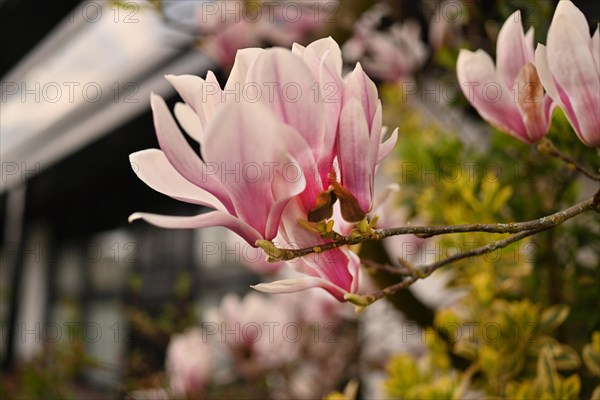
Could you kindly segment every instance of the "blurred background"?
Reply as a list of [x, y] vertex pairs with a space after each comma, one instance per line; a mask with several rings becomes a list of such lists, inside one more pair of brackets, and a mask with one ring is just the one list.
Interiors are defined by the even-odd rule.
[[[214, 7], [235, 7], [236, 2], [219, 3], [197, 0], [139, 1], [66, 1], [2, 0], [0, 4], [0, 152], [1, 168], [0, 211], [1, 225], [0, 348], [3, 398], [151, 398], [151, 393], [136, 394], [136, 390], [165, 387], [165, 357], [171, 336], [199, 323], [207, 309], [218, 307], [225, 293], [244, 294], [261, 279], [249, 265], [255, 257], [225, 230], [164, 230], [139, 222], [128, 224], [127, 217], [136, 210], [186, 216], [202, 211], [200, 207], [179, 202], [153, 191], [137, 178], [127, 157], [135, 151], [157, 147], [149, 101], [151, 91], [163, 95], [171, 107], [179, 100], [164, 74], [192, 74], [204, 77], [208, 70], [214, 71], [221, 83], [227, 78], [236, 48], [288, 46], [331, 35], [341, 46], [348, 67], [359, 60], [379, 87], [384, 104], [395, 105], [385, 118], [390, 127], [400, 126], [408, 144], [398, 150], [397, 159], [409, 160], [431, 171], [450, 153], [456, 158], [464, 149], [493, 159], [493, 148], [516, 146], [503, 160], [531, 152], [523, 145], [514, 144], [483, 124], [455, 86], [455, 63], [459, 48], [482, 48], [493, 55], [498, 28], [515, 9], [522, 9], [524, 26], [536, 26], [536, 42], [542, 42], [557, 1], [482, 0], [448, 1], [425, 0], [367, 1], [344, 0], [255, 2], [237, 3], [249, 14], [240, 21], [212, 21]], [[222, 386], [251, 384], [252, 391], [213, 392], [205, 397], [315, 398], [335, 389], [342, 391], [364, 365], [348, 355], [339, 362], [354, 366], [315, 391], [288, 388], [278, 393], [271, 377], [262, 387], [249, 378], [221, 378]], [[400, 293], [395, 307], [381, 309], [401, 321], [417, 321], [418, 330], [432, 325], [435, 310], [454, 297], [433, 298], [440, 288], [435, 286]], [[573, 304], [588, 304], [579, 321], [600, 304], [592, 288], [598, 267], [597, 226], [571, 235], [570, 249], [590, 247], [582, 259], [585, 290]], [[415, 220], [444, 222], [432, 198], [421, 198], [420, 206], [407, 196], [418, 193], [422, 178], [413, 181], [392, 162], [383, 180], [400, 182], [406, 189], [402, 214]], [[539, 294], [543, 283], [531, 284], [529, 297], [548, 305], [567, 302], [565, 292]], [[372, 366], [382, 377], [390, 355], [411, 345], [397, 343], [379, 351]], [[569, 329], [560, 336], [581, 349], [599, 323], [595, 316], [576, 339]], [[595, 27], [600, 13], [598, 1], [574, 1]], [[503, 218], [535, 216], [540, 211], [514, 201]], [[570, 200], [594, 190], [592, 183], [570, 177], [580, 194], [570, 191]], [[345, 319], [339, 338], [353, 337], [359, 330], [357, 320]], [[273, 7], [275, 20], [253, 22], [259, 7]], [[388, 254], [380, 247], [362, 249], [377, 259]], [[588, 396], [593, 387], [591, 375], [584, 372], [584, 387]], [[434, 157], [426, 159], [416, 149], [432, 149]], [[384, 47], [369, 43], [376, 36], [388, 41]], [[362, 388], [360, 396], [382, 392], [378, 385], [371, 391]], [[520, 164], [509, 176], [522, 178]], [[296, 385], [318, 385], [314, 377]], [[560, 286], [561, 277], [551, 276], [551, 281]], [[454, 368], [467, 369], [454, 359]], [[547, 210], [564, 203], [556, 200]], [[428, 212], [417, 208], [430, 203]], [[545, 167], [536, 165], [540, 177]]]

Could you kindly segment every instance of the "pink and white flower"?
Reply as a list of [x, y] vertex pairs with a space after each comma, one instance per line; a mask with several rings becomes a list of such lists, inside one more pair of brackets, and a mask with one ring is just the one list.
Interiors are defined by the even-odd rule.
[[[131, 154], [130, 159], [137, 176], [152, 188], [179, 200], [209, 207], [214, 211], [190, 217], [168, 216], [146, 213], [133, 213], [129, 220], [143, 219], [154, 225], [167, 228], [196, 228], [221, 225], [231, 229], [253, 246], [258, 239], [271, 240], [276, 236], [282, 213], [289, 201], [304, 190], [306, 184], [302, 176], [295, 183], [283, 176], [282, 167], [294, 161], [289, 155], [291, 148], [303, 139], [276, 119], [269, 110], [259, 104], [230, 104], [219, 109], [212, 120], [207, 125], [201, 143], [201, 158], [194, 151], [184, 138], [162, 98], [153, 94], [151, 100], [155, 126], [161, 150], [150, 149]], [[253, 166], [252, 175], [241, 173], [242, 168]]]
[[346, 60], [353, 63], [360, 62], [370, 77], [387, 82], [396, 82], [408, 78], [424, 64], [427, 59], [428, 51], [426, 45], [421, 39], [421, 29], [417, 21], [411, 20], [405, 21], [401, 24], [395, 23], [385, 30], [378, 29], [382, 19], [391, 13], [389, 9], [384, 3], [378, 3], [363, 14], [361, 18], [356, 24], [353, 35], [343, 46], [343, 53]]
[[296, 42], [303, 42], [307, 37], [315, 32], [327, 22], [329, 14], [337, 8], [337, 1], [333, 0], [299, 1], [284, 0], [275, 2], [262, 0], [251, 2], [240, 0], [203, 1], [196, 9], [196, 18], [199, 32], [202, 36], [201, 48], [221, 65], [227, 68], [233, 64], [235, 59], [237, 50], [248, 47], [258, 47], [266, 45], [287, 47]]
[[170, 384], [174, 395], [178, 398], [183, 398], [201, 393], [211, 378], [213, 362], [213, 356], [211, 346], [205, 342], [203, 334], [199, 328], [195, 328], [187, 331], [185, 333], [173, 335], [167, 348], [166, 363], [166, 370], [170, 380]]
[[524, 35], [519, 11], [515, 11], [506, 21], [500, 30], [497, 42], [496, 65], [485, 51], [480, 49], [475, 52], [461, 49], [457, 62], [457, 73], [459, 82], [466, 97], [483, 118], [492, 125], [526, 143], [534, 143], [547, 133], [550, 125], [553, 106], [552, 99], [544, 93], [534, 61], [533, 38], [533, 27]]
[[[322, 244], [328, 241], [297, 223], [298, 219], [314, 221], [330, 218], [333, 204], [339, 198], [342, 217], [347, 221], [359, 222], [373, 209], [374, 177], [376, 167], [391, 150], [397, 139], [397, 130], [382, 144], [382, 113], [376, 87], [359, 65], [343, 79], [341, 52], [336, 42], [327, 37], [305, 46], [294, 45], [292, 51], [280, 48], [240, 50], [225, 87], [221, 88], [212, 72], [204, 79], [190, 75], [166, 76], [186, 103], [176, 104], [174, 112], [181, 126], [200, 146], [200, 155], [190, 147], [163, 100], [153, 94], [151, 101], [160, 149], [143, 150], [130, 156], [133, 167], [140, 178], [152, 188], [179, 200], [209, 207], [214, 211], [190, 217], [168, 216], [135, 212], [129, 220], [143, 219], [152, 224], [168, 228], [196, 228], [224, 225], [255, 247], [257, 240], [280, 240], [293, 247], [306, 247]], [[257, 289], [273, 293], [298, 291], [311, 287], [321, 287], [342, 301], [347, 293], [357, 293], [359, 258], [346, 247], [304, 257], [294, 265], [306, 278], [257, 286]], [[312, 212], [322, 206], [324, 197], [326, 212]], [[294, 176], [290, 177], [289, 166], [294, 166]], [[340, 174], [334, 173], [337, 164]]]
[[588, 146], [600, 148], [600, 23], [596, 28], [595, 34], [591, 37], [588, 28], [588, 24], [584, 15], [571, 1], [561, 0], [557, 7], [547, 35], [547, 46], [539, 44], [534, 55], [540, 79], [550, 97], [561, 107], [581, 141]]

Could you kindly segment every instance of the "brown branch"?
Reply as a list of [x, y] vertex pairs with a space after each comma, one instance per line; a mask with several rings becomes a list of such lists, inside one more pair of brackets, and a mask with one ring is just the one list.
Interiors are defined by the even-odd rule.
[[600, 174], [588, 171], [585, 167], [580, 164], [575, 160], [555, 147], [551, 140], [545, 137], [538, 144], [538, 149], [541, 153], [549, 155], [558, 159], [566, 163], [570, 167], [575, 169], [584, 175], [593, 180], [600, 181]]
[[[408, 287], [418, 280], [426, 277], [443, 266], [466, 258], [483, 255], [508, 246], [527, 237], [551, 228], [546, 227], [522, 232], [514, 234], [506, 238], [489, 243], [486, 245], [467, 251], [455, 254], [444, 259], [431, 264], [422, 266], [416, 269], [408, 276], [400, 282], [385, 288], [379, 293], [374, 296], [379, 299], [385, 295], [391, 295], [400, 290]], [[394, 269], [389, 267], [389, 269]], [[380, 268], [381, 266], [376, 267]]]
[[262, 242], [260, 246], [270, 255], [270, 261], [286, 261], [313, 253], [319, 253], [342, 246], [361, 243], [367, 240], [380, 240], [391, 236], [411, 234], [424, 238], [445, 234], [473, 232], [502, 233], [512, 233], [526, 232], [530, 234], [555, 227], [584, 212], [592, 210], [600, 213], [600, 189], [594, 196], [566, 209], [535, 220], [520, 222], [485, 224], [479, 223], [448, 226], [409, 226], [387, 229], [373, 230], [365, 234], [356, 236], [350, 235], [346, 236], [336, 235], [335, 240], [331, 242], [306, 248], [296, 249], [287, 249], [266, 246]]

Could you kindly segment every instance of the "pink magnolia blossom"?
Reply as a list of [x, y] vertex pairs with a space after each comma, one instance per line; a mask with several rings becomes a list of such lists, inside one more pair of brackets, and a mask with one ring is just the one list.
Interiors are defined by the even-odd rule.
[[533, 27], [524, 35], [521, 21], [520, 12], [516, 11], [506, 21], [500, 30], [497, 42], [497, 58], [495, 67], [491, 58], [487, 53], [480, 49], [475, 52], [461, 49], [457, 62], [458, 80], [467, 99], [485, 120], [497, 128], [526, 143], [533, 143], [545, 135], [549, 128], [553, 104], [551, 98], [544, 93], [534, 62], [533, 37]]
[[182, 334], [177, 334], [173, 336], [167, 348], [166, 363], [166, 370], [170, 380], [170, 384], [174, 395], [178, 398], [183, 398], [192, 395], [196, 395], [202, 391], [211, 378], [213, 360], [213, 356], [211, 348], [205, 341], [202, 332], [197, 328], [189, 330]]
[[377, 29], [382, 19], [390, 13], [389, 7], [382, 3], [378, 3], [362, 15], [360, 20], [356, 24], [353, 35], [343, 46], [343, 54], [346, 60], [353, 63], [360, 61], [367, 73], [373, 78], [388, 82], [395, 82], [409, 77], [425, 63], [428, 53], [425, 43], [420, 40], [421, 28], [415, 20], [408, 20], [401, 24], [396, 22], [386, 30]]
[[319, 29], [327, 21], [327, 17], [337, 5], [336, 1], [327, 0], [305, 1], [292, 1], [284, 0], [275, 2], [269, 1], [250, 2], [239, 0], [201, 2], [196, 11], [196, 18], [200, 34], [203, 35], [201, 48], [223, 66], [230, 67], [234, 62], [237, 50], [248, 47], [259, 47], [267, 45], [288, 47], [295, 42], [303, 42], [305, 38]]
[[284, 307], [282, 303], [274, 298], [265, 296], [256, 292], [249, 292], [242, 299], [234, 294], [227, 294], [222, 300], [219, 308], [210, 308], [206, 314], [206, 323], [218, 325], [218, 330], [212, 334], [216, 340], [224, 343], [236, 362], [236, 367], [241, 374], [247, 377], [259, 376], [269, 369], [277, 368], [298, 358], [300, 347], [298, 343], [287, 340], [281, 330], [286, 324], [295, 323], [296, 316], [294, 310]]
[[[338, 45], [330, 37], [313, 42], [305, 47], [296, 44], [291, 51], [283, 48], [261, 49], [246, 49], [239, 51], [227, 83], [222, 89], [211, 72], [205, 79], [189, 75], [166, 76], [186, 103], [177, 104], [174, 111], [178, 121], [187, 133], [201, 145], [199, 155], [189, 146], [163, 100], [157, 96], [152, 97], [154, 120], [161, 150], [151, 149], [132, 154], [131, 161], [138, 176], [152, 188], [179, 200], [207, 206], [214, 211], [190, 217], [179, 217], [142, 213], [134, 213], [129, 220], [143, 219], [155, 225], [170, 228], [196, 228], [220, 225], [232, 230], [254, 247], [257, 240], [276, 240], [294, 247], [304, 247], [322, 244], [328, 241], [297, 223], [297, 219], [315, 221], [331, 218], [333, 204], [339, 199], [342, 217], [347, 221], [359, 222], [373, 209], [374, 177], [376, 167], [391, 150], [397, 139], [397, 130], [383, 144], [381, 106], [376, 87], [359, 65], [343, 79], [341, 52]], [[342, 301], [346, 294], [358, 292], [358, 257], [346, 248], [302, 258], [293, 266], [307, 278], [256, 286], [260, 290], [271, 292], [290, 292], [320, 286]], [[253, 166], [251, 176], [244, 172], [248, 166]]]
[[[318, 194], [327, 188], [326, 177], [332, 171], [343, 82], [341, 76], [342, 59], [339, 47], [333, 39], [327, 38], [315, 41], [306, 47], [295, 44], [292, 51], [281, 48], [264, 49], [250, 48], [238, 51], [235, 62], [224, 88], [220, 87], [214, 75], [210, 71], [205, 79], [190, 75], [166, 76], [184, 100], [186, 104], [178, 104], [174, 112], [186, 131], [201, 143], [205, 127], [213, 118], [217, 110], [226, 104], [259, 103], [267, 107], [281, 122], [300, 134], [306, 143], [299, 143], [290, 150], [299, 164], [302, 174], [306, 179], [306, 185], [301, 197], [307, 209], [313, 209]], [[292, 176], [293, 168], [285, 170]]]
[[[167, 228], [196, 228], [221, 225], [233, 230], [253, 246], [258, 239], [272, 239], [276, 236], [282, 213], [290, 199], [302, 192], [305, 186], [303, 177], [294, 182], [282, 176], [282, 167], [293, 161], [289, 155], [290, 148], [303, 141], [301, 137], [281, 123], [261, 104], [231, 104], [219, 109], [214, 119], [207, 123], [202, 142], [201, 159], [194, 151], [184, 138], [162, 98], [153, 94], [151, 100], [155, 126], [161, 150], [150, 149], [131, 154], [130, 159], [137, 176], [152, 188], [179, 200], [211, 207], [214, 211], [190, 217], [168, 216], [146, 213], [133, 213], [129, 220], [143, 219], [154, 225]], [[241, 173], [248, 166], [252, 166], [252, 172]]]
[[535, 58], [540, 79], [549, 95], [562, 109], [582, 142], [591, 147], [600, 147], [600, 25], [597, 25], [594, 36], [590, 37], [587, 20], [582, 13], [571, 1], [561, 0], [558, 5], [548, 32], [547, 41], [547, 47], [539, 44], [535, 53]]

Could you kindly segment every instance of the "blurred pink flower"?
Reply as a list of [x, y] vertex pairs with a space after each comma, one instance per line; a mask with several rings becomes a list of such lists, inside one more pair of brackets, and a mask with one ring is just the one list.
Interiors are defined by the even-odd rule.
[[540, 79], [549, 95], [562, 109], [582, 142], [591, 147], [600, 147], [600, 23], [596, 28], [595, 34], [591, 37], [589, 33], [587, 20], [584, 15], [571, 1], [561, 0], [557, 7], [547, 35], [547, 47], [539, 44], [534, 55]]
[[183, 398], [201, 393], [204, 388], [211, 378], [213, 362], [213, 356], [211, 348], [205, 341], [202, 333], [199, 328], [193, 328], [181, 334], [177, 334], [173, 335], [167, 348], [166, 361], [166, 370], [170, 380], [171, 389], [176, 398]]
[[526, 143], [534, 143], [548, 132], [553, 106], [552, 99], [545, 94], [534, 63], [533, 36], [533, 28], [524, 34], [519, 10], [506, 20], [499, 33], [497, 41], [497, 55], [496, 66], [489, 55], [480, 49], [473, 53], [468, 50], [461, 50], [457, 62], [457, 73], [459, 82], [466, 97], [483, 118], [492, 125]]
[[446, 0], [437, 4], [434, 12], [429, 22], [428, 32], [429, 42], [431, 46], [435, 51], [446, 46], [453, 48], [458, 47], [459, 43], [464, 40], [464, 35], [462, 31], [464, 26], [468, 20], [467, 13], [463, 12], [464, 6], [460, 0]]
[[371, 77], [387, 82], [395, 82], [409, 77], [425, 63], [428, 53], [425, 43], [420, 40], [420, 27], [416, 21], [408, 20], [403, 23], [394, 23], [386, 30], [378, 29], [380, 22], [389, 12], [388, 8], [383, 3], [378, 3], [364, 14], [356, 24], [353, 35], [343, 46], [343, 54], [346, 60], [353, 63], [360, 61], [365, 70]]
[[249, 292], [242, 298], [234, 294], [227, 294], [222, 300], [219, 308], [212, 308], [207, 311], [205, 324], [216, 324], [217, 328], [214, 334], [219, 336], [214, 338], [224, 343], [232, 355], [238, 370], [242, 375], [248, 378], [261, 375], [267, 370], [279, 367], [296, 359], [299, 355], [300, 345], [295, 341], [287, 340], [286, 334], [283, 330], [287, 325], [296, 323], [295, 310], [284, 307], [282, 303], [274, 298], [265, 296], [256, 292]]
[[196, 18], [198, 22], [199, 32], [203, 37], [201, 47], [221, 65], [229, 68], [235, 61], [236, 50], [249, 47], [278, 46], [289, 47], [295, 42], [302, 42], [310, 35], [320, 28], [327, 20], [328, 15], [337, 7], [337, 0], [300, 1], [294, 0], [249, 2], [240, 0], [201, 2], [196, 11]]

